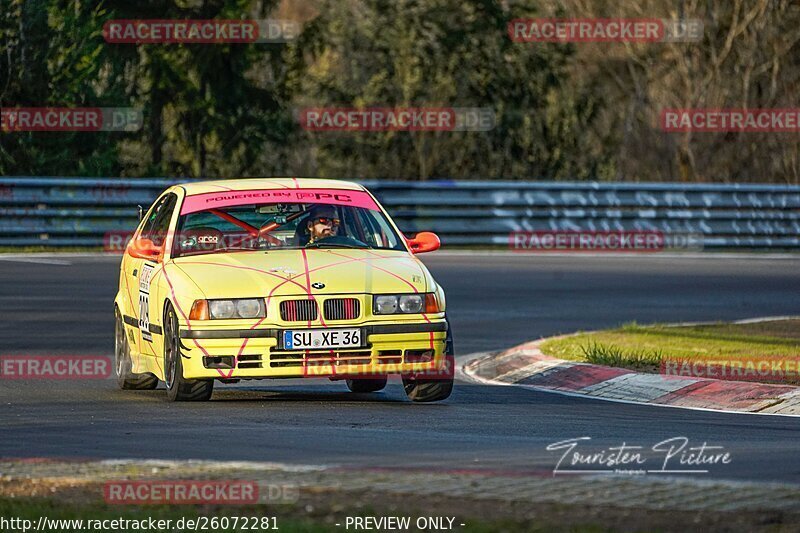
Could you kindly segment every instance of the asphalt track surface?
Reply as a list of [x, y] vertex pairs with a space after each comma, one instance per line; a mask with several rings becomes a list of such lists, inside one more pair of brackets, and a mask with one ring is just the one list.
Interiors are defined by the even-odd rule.
[[[549, 443], [588, 435], [593, 451], [623, 443], [648, 447], [669, 437], [686, 436], [692, 444], [722, 445], [731, 454], [731, 463], [712, 465], [702, 479], [775, 480], [800, 483], [800, 418], [720, 413], [612, 403], [507, 387], [460, 384], [447, 402], [418, 406], [407, 401], [399, 384], [393, 381], [383, 393], [354, 395], [342, 384], [324, 380], [256, 381], [217, 387], [211, 402], [200, 404], [166, 403], [164, 390], [141, 392], [119, 391], [113, 381], [0, 381], [0, 457], [208, 459], [270, 461], [303, 464], [436, 469], [490, 469], [495, 471], [550, 473], [560, 454], [544, 450]], [[731, 257], [476, 255], [425, 255], [424, 260], [446, 291], [458, 355], [500, 349], [543, 336], [628, 323], [725, 320], [800, 314], [800, 258]], [[112, 345], [112, 307], [120, 258], [97, 256], [0, 259], [0, 354], [111, 354]]]

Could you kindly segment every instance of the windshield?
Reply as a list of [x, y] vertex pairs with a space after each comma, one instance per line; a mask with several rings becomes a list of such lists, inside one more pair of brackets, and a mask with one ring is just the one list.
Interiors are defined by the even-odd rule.
[[314, 203], [259, 203], [207, 209], [180, 215], [173, 247], [173, 257], [223, 252], [283, 249], [318, 248], [346, 248], [406, 250], [400, 237], [381, 211], [360, 207]]

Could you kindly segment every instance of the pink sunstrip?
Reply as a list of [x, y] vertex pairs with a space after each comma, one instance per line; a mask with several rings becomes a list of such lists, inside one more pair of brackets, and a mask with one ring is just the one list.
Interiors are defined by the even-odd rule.
[[264, 203], [308, 203], [352, 206], [376, 211], [380, 210], [372, 197], [366, 191], [337, 189], [301, 189], [260, 189], [204, 193], [185, 197], [182, 208], [181, 215], [217, 208]]

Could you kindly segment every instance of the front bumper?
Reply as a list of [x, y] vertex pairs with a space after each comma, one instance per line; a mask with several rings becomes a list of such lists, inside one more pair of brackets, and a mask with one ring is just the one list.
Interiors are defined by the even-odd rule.
[[180, 329], [182, 348], [184, 377], [190, 379], [215, 378], [229, 379], [297, 377], [364, 377], [396, 374], [439, 375], [448, 365], [445, 355], [447, 321], [438, 319], [422, 323], [377, 323], [338, 327], [361, 327], [365, 341], [362, 347], [337, 350], [283, 350], [279, 344], [284, 329], [300, 330], [305, 328], [224, 329]]

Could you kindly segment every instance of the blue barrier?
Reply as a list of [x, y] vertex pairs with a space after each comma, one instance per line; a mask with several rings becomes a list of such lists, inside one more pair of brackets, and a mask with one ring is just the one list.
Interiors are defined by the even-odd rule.
[[[659, 231], [668, 234], [690, 234], [702, 236], [704, 248], [800, 249], [800, 186], [753, 184], [473, 181], [437, 180], [425, 182], [363, 181], [390, 212], [402, 230], [409, 234], [424, 230], [437, 232], [445, 245], [507, 246], [510, 232], [522, 231]], [[0, 246], [102, 246], [105, 233], [131, 230], [136, 224], [136, 204], [149, 205], [162, 190], [176, 182], [197, 180], [153, 178], [102, 179], [47, 177], [1, 177], [0, 185]]]

